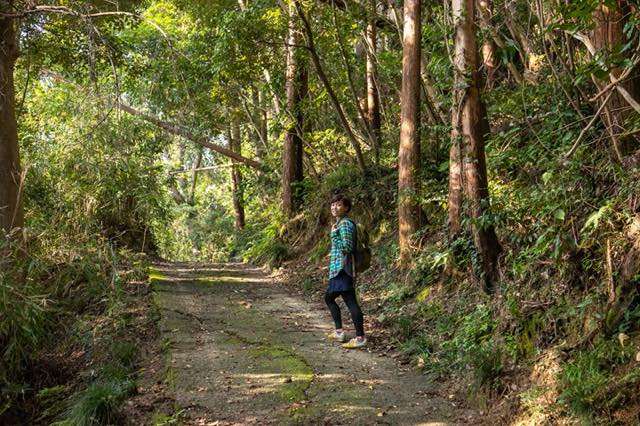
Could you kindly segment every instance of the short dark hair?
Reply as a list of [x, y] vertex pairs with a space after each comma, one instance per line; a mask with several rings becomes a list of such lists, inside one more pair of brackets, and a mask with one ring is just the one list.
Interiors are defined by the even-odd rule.
[[336, 202], [340, 202], [347, 208], [347, 212], [351, 211], [352, 204], [350, 199], [344, 195], [342, 194], [335, 194], [331, 199], [331, 204], [332, 204]]

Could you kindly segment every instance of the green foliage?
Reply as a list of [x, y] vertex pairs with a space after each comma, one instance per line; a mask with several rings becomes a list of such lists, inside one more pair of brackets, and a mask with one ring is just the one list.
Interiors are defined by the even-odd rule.
[[92, 384], [81, 396], [73, 406], [69, 419], [70, 424], [85, 426], [112, 424], [117, 418], [117, 411], [124, 398], [130, 393], [134, 386], [132, 382], [128, 381], [110, 381]]
[[134, 342], [124, 341], [113, 341], [109, 347], [108, 362], [101, 368], [94, 381], [87, 388], [76, 395], [69, 411], [67, 421], [74, 425], [99, 425], [112, 424], [117, 421], [119, 408], [124, 400], [135, 388], [133, 378], [136, 349]]
[[243, 253], [244, 260], [268, 264], [271, 268], [279, 267], [283, 261], [289, 258], [291, 254], [291, 248], [281, 240], [282, 225], [276, 221], [263, 228], [255, 234], [253, 241], [248, 241]]
[[[50, 319], [48, 309], [48, 301], [46, 296], [40, 293], [41, 289], [31, 281], [25, 283], [21, 278], [21, 271], [11, 274], [11, 268], [16, 267], [8, 262], [9, 254], [14, 256], [17, 252], [5, 247], [0, 247], [0, 252], [8, 256], [0, 261], [0, 321], [0, 365], [0, 385], [12, 376], [16, 367], [22, 365], [40, 346], [47, 335]], [[7, 243], [0, 239], [0, 245]]]

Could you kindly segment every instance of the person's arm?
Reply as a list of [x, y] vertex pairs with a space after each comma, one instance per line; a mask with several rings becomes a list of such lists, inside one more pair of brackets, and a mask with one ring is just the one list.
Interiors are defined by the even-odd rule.
[[336, 230], [331, 232], [331, 237], [334, 244], [342, 253], [352, 253], [354, 245], [354, 232], [352, 223], [348, 220], [341, 220]]

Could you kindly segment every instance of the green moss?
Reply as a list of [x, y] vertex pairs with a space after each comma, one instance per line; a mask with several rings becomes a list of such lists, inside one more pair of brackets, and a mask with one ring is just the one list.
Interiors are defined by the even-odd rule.
[[306, 360], [288, 349], [280, 346], [265, 344], [252, 349], [250, 353], [254, 357], [261, 367], [277, 373], [282, 376], [282, 383], [276, 387], [275, 392], [284, 400], [290, 402], [296, 402], [306, 399], [305, 393], [311, 383], [313, 376], [313, 372]]
[[419, 302], [424, 302], [429, 296], [431, 292], [431, 287], [426, 287], [417, 294], [416, 299]]
[[240, 276], [206, 276], [202, 277], [199, 277], [194, 280], [199, 283], [212, 284], [237, 283], [240, 283], [248, 281], [247, 278]]
[[171, 279], [171, 277], [165, 274], [159, 269], [152, 266], [150, 266], [149, 269], [148, 274], [150, 282], [153, 284], [156, 282], [160, 282], [167, 281]]

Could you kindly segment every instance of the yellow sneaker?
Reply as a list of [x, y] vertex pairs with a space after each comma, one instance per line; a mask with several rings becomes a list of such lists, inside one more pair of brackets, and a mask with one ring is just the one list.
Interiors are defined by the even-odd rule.
[[353, 338], [346, 343], [342, 345], [344, 348], [351, 349], [355, 349], [360, 348], [365, 346], [367, 341], [365, 337], [361, 340], [360, 340], [356, 338]]
[[333, 331], [333, 332], [326, 334], [327, 338], [332, 339], [334, 339], [340, 342], [346, 342], [347, 338], [346, 334], [344, 331], [340, 333], [336, 331]]

